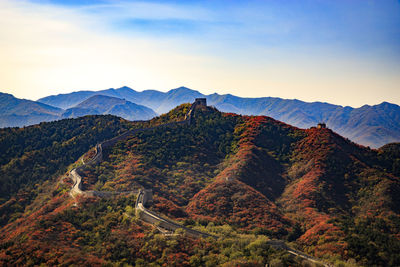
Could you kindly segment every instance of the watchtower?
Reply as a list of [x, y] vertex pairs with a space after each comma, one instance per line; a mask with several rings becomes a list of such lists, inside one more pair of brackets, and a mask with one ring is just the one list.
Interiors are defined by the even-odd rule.
[[142, 202], [144, 206], [145, 205], [149, 203], [151, 205], [153, 202], [153, 194], [152, 189], [143, 189], [144, 195], [143, 193], [143, 198]]
[[317, 128], [320, 129], [326, 128], [326, 124], [324, 123], [318, 123]]
[[196, 98], [194, 104], [197, 106], [207, 106], [207, 102], [206, 98]]

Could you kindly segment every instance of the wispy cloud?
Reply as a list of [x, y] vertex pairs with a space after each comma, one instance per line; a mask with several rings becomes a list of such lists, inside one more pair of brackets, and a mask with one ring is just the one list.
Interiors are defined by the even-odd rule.
[[79, 9], [97, 14], [114, 20], [127, 19], [137, 19], [160, 20], [172, 19], [185, 20], [211, 20], [212, 16], [208, 10], [203, 8], [183, 5], [146, 2], [135, 2], [113, 1], [106, 4], [89, 5], [81, 7]]

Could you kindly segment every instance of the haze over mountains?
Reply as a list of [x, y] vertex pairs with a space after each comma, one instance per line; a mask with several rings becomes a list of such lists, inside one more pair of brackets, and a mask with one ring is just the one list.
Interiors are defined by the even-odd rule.
[[62, 117], [74, 118], [86, 115], [109, 114], [115, 115], [130, 120], [138, 120], [142, 119], [144, 120], [152, 118], [157, 115], [153, 110], [144, 106], [135, 104], [124, 99], [113, 97], [101, 95], [94, 95], [85, 100], [74, 107], [68, 109], [63, 113]]
[[[272, 97], [252, 98], [244, 98], [231, 95], [222, 95], [216, 94], [204, 95], [197, 91], [182, 87], [165, 92], [150, 90], [139, 92], [127, 87], [95, 91], [81, 91], [45, 97], [35, 101], [22, 102], [17, 105], [27, 104], [31, 107], [21, 113], [19, 109], [15, 109], [7, 103], [4, 107], [2, 100], [0, 104], [2, 109], [9, 109], [8, 113], [0, 117], [0, 127], [29, 125], [43, 121], [48, 121], [63, 118], [77, 117], [92, 114], [110, 114], [122, 117], [129, 120], [144, 120], [166, 112], [180, 104], [191, 102], [196, 98], [201, 97], [207, 98], [208, 103], [225, 112], [231, 112], [246, 115], [265, 115], [300, 128], [309, 128], [320, 122], [325, 122], [329, 128], [357, 143], [375, 148], [379, 147], [388, 143], [400, 141], [400, 106], [386, 102], [374, 106], [365, 105], [359, 108], [346, 107], [320, 102], [309, 103], [298, 100], [291, 100]], [[19, 102], [14, 99], [13, 103]], [[109, 97], [100, 97], [100, 95]]]
[[95, 115], [110, 114], [130, 120], [146, 120], [155, 117], [157, 114], [151, 109], [147, 107], [133, 103], [123, 99], [102, 95], [93, 95], [78, 103], [66, 109], [55, 107], [51, 105], [44, 104], [38, 101], [34, 101], [15, 98], [10, 94], [0, 93], [0, 109], [1, 113], [0, 118], [0, 127], [18, 127], [31, 125], [46, 121], [52, 121], [67, 118], [74, 118], [89, 115]]
[[59, 118], [63, 111], [62, 109], [47, 105], [42, 103], [29, 100], [22, 99], [18, 99], [14, 97], [10, 94], [0, 93], [0, 127], [12, 127], [35, 124], [44, 121], [50, 121], [55, 120]]
[[134, 103], [146, 106], [152, 109], [159, 114], [165, 113], [180, 104], [189, 102], [193, 102], [194, 98], [200, 97], [204, 97], [204, 95], [197, 91], [184, 87], [180, 87], [176, 89], [173, 89], [167, 92], [162, 92], [154, 90], [147, 90], [140, 92], [138, 92], [128, 87], [123, 87], [116, 89], [112, 88], [98, 91], [79, 91], [66, 94], [62, 94], [45, 97], [38, 100], [39, 102], [65, 109], [72, 107], [94, 95], [103, 95], [125, 99]]

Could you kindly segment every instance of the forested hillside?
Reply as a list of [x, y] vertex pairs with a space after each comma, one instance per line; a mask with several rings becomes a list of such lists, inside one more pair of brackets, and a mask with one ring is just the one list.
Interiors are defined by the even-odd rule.
[[66, 171], [68, 166], [97, 143], [110, 138], [126, 130], [130, 125], [128, 122], [113, 116], [87, 116], [77, 119], [67, 119], [49, 123], [45, 123], [23, 128], [8, 128], [0, 129], [0, 146], [1, 150], [0, 157], [0, 213], [1, 211], [0, 225], [16, 218], [20, 213], [24, 211], [25, 206], [41, 191], [42, 183], [46, 182], [58, 177]]
[[[113, 146], [103, 150], [101, 163], [87, 167], [82, 175], [83, 190], [92, 190], [117, 192], [141, 188], [152, 189], [155, 203], [148, 208], [188, 227], [212, 234], [217, 238], [192, 238], [181, 231], [165, 236], [159, 233], [157, 229], [139, 220], [135, 213], [135, 196], [131, 194], [119, 195], [109, 198], [78, 196], [74, 199], [68, 194], [73, 182], [65, 175], [68, 164], [82, 164], [78, 158], [87, 151], [83, 158], [87, 161], [94, 153], [92, 148], [96, 142], [116, 135], [129, 128], [143, 128], [184, 120], [190, 105], [184, 104], [167, 113], [148, 122], [128, 124], [113, 117], [85, 117], [87, 125], [75, 138], [81, 140], [65, 150], [57, 150], [57, 143], [71, 143], [72, 133], [58, 134], [58, 128], [54, 123], [47, 124], [50, 130], [35, 142], [18, 144], [17, 139], [7, 141], [6, 157], [1, 161], [4, 166], [20, 161], [26, 153], [46, 147], [52, 161], [33, 158], [32, 165], [47, 171], [47, 176], [31, 176], [37, 168], [21, 167], [19, 177], [25, 177], [24, 183], [33, 184], [42, 191], [25, 210], [7, 209], [8, 214], [21, 218], [11, 220], [0, 231], [0, 262], [4, 264], [127, 264], [141, 266], [157, 265], [198, 266], [288, 266], [303, 266], [307, 261], [269, 246], [269, 239], [285, 240], [293, 246], [327, 262], [349, 266], [400, 266], [400, 184], [398, 169], [400, 151], [397, 144], [388, 145], [379, 150], [373, 150], [353, 143], [329, 129], [300, 129], [264, 116], [240, 116], [203, 106], [196, 109], [190, 123], [174, 124], [137, 132]], [[59, 121], [76, 125], [79, 120]], [[43, 139], [48, 141], [44, 145], [35, 145]], [[19, 132], [18, 128], [6, 130]], [[93, 140], [84, 144], [83, 139]], [[67, 137], [57, 139], [58, 135]]]

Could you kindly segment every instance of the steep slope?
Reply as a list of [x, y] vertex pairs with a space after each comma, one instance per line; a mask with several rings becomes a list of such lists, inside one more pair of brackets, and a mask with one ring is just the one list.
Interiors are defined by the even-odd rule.
[[380, 163], [381, 166], [384, 166], [385, 170], [385, 171], [389, 172], [398, 177], [400, 177], [400, 143], [392, 143], [386, 145], [382, 147], [378, 150], [378, 156]]
[[[297, 129], [265, 117], [243, 117], [237, 124], [233, 133], [236, 141], [232, 144], [234, 154], [222, 165], [226, 167], [219, 173], [214, 182], [193, 197], [186, 211], [196, 218], [206, 218], [221, 222], [229, 220], [229, 224], [249, 229], [256, 229], [267, 232], [272, 235], [281, 236], [289, 231], [291, 223], [279, 210], [273, 201], [282, 193], [287, 180], [283, 177], [283, 169], [280, 161], [285, 161], [291, 142], [294, 142], [295, 138], [288, 137], [289, 133], [295, 135]], [[261, 144], [258, 140], [260, 136], [265, 144]], [[268, 133], [264, 132], [266, 126]], [[281, 132], [285, 132], [285, 137]]]
[[62, 113], [62, 109], [50, 106], [45, 104], [23, 99], [19, 99], [14, 97], [10, 94], [0, 93], [0, 127], [11, 127], [29, 125], [39, 123], [43, 121], [47, 121], [56, 120], [61, 113]]
[[[353, 257], [367, 265], [385, 265], [390, 261], [400, 261], [397, 257], [390, 259], [385, 253], [395, 253], [399, 249], [398, 236], [396, 236], [400, 229], [398, 203], [399, 205], [400, 182], [399, 178], [385, 172], [383, 167], [379, 166], [379, 160], [375, 152], [351, 143], [328, 129], [318, 129], [314, 128], [306, 131], [307, 136], [296, 144], [291, 160], [292, 164], [288, 171], [290, 182], [286, 187], [279, 202], [289, 217], [294, 220], [303, 222], [304, 233], [299, 237], [299, 242], [307, 246], [307, 251], [312, 251], [318, 255], [330, 253], [339, 253]], [[370, 240], [373, 235], [374, 243], [368, 242], [364, 244], [365, 240]], [[359, 227], [363, 227], [363, 232], [359, 232]]]
[[155, 117], [156, 113], [151, 109], [144, 106], [135, 104], [124, 99], [123, 99], [101, 95], [96, 95], [89, 98], [72, 108], [67, 109], [62, 115], [62, 117], [67, 118], [72, 118], [86, 115], [105, 114], [109, 114], [117, 116], [124, 118], [128, 120], [146, 120]]
[[149, 107], [159, 113], [163, 113], [180, 104], [191, 101], [197, 97], [206, 97], [210, 105], [217, 107], [220, 111], [231, 112], [246, 115], [265, 115], [300, 128], [308, 128], [320, 122], [326, 122], [328, 127], [357, 143], [377, 148], [390, 142], [400, 141], [400, 106], [385, 102], [374, 106], [366, 105], [360, 108], [344, 107], [327, 103], [316, 102], [310, 103], [297, 100], [291, 100], [271, 97], [253, 98], [244, 98], [231, 95], [221, 95], [217, 94], [205, 95], [185, 87], [176, 88], [165, 93], [153, 90], [146, 90], [142, 92], [138, 92], [126, 87], [116, 89], [110, 89], [94, 92], [83, 91], [60, 95], [47, 97], [37, 100], [43, 103], [63, 108], [69, 108], [85, 100], [91, 96], [98, 94], [121, 98], [142, 105]]

